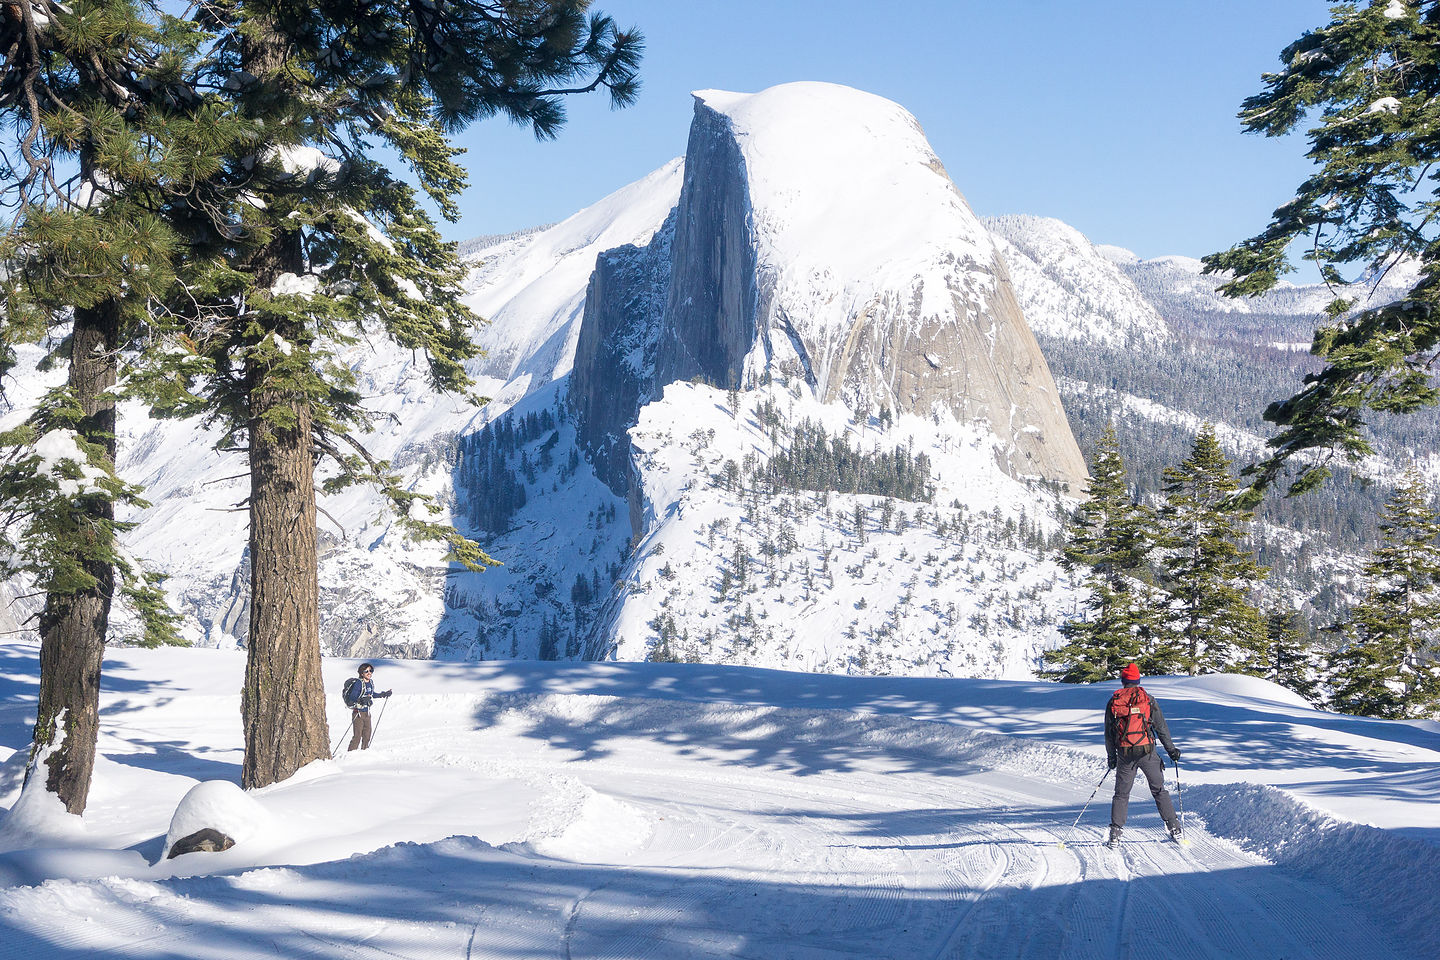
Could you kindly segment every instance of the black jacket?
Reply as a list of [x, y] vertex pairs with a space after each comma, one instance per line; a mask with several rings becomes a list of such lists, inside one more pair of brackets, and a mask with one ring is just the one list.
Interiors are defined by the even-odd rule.
[[[1172, 757], [1176, 754], [1177, 750], [1171, 738], [1165, 718], [1158, 702], [1141, 688], [1150, 705], [1151, 713], [1151, 731], [1154, 738], [1158, 739]], [[1116, 743], [1116, 728], [1109, 710], [1110, 702], [1108, 699], [1104, 712], [1104, 726], [1107, 755], [1112, 765], [1116, 762], [1119, 748]], [[1147, 753], [1153, 751], [1153, 742], [1140, 748], [1127, 748], [1130, 753]]]

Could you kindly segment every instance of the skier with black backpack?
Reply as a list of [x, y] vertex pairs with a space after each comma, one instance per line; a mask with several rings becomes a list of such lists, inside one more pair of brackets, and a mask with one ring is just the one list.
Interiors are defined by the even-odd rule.
[[343, 687], [342, 696], [345, 703], [352, 711], [352, 726], [353, 734], [347, 750], [368, 749], [373, 733], [370, 711], [374, 698], [389, 698], [393, 691], [388, 690], [377, 692], [373, 684], [374, 666], [368, 662], [360, 665], [356, 677], [348, 678]]
[[1157, 738], [1173, 761], [1178, 761], [1181, 751], [1174, 745], [1159, 704], [1139, 684], [1140, 672], [1136, 663], [1130, 663], [1121, 672], [1122, 688], [1114, 693], [1107, 704], [1105, 716], [1105, 736], [1109, 767], [1116, 771], [1115, 795], [1112, 802], [1110, 831], [1107, 846], [1115, 846], [1127, 820], [1129, 797], [1138, 770], [1144, 773], [1160, 814], [1172, 838], [1179, 842], [1182, 829], [1169, 794], [1165, 788], [1163, 764], [1154, 751]]

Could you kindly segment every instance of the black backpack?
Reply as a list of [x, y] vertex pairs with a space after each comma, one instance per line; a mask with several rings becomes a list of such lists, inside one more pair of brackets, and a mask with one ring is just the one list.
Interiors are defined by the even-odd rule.
[[350, 677], [345, 681], [342, 692], [342, 697], [345, 704], [352, 707], [356, 706], [356, 701], [354, 697], [357, 691], [359, 681], [359, 677]]

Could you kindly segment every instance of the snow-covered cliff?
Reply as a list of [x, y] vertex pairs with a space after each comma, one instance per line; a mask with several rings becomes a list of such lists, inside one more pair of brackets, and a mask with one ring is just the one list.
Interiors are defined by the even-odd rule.
[[948, 418], [960, 424], [981, 423], [998, 438], [1002, 466], [1014, 476], [1037, 476], [1079, 488], [1085, 473], [1048, 370], [1012, 291], [1005, 264], [993, 240], [944, 171], [915, 119], [899, 105], [875, 96], [829, 83], [790, 83], [751, 95], [706, 90], [697, 94], [684, 189], [679, 202], [670, 287], [656, 371], [658, 384], [699, 376], [724, 387], [752, 387], [768, 377], [799, 378], [824, 402], [844, 402], [853, 409]]

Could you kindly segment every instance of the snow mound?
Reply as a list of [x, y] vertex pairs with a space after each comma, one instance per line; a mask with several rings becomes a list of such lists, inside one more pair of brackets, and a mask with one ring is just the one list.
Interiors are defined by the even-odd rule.
[[[0, 826], [0, 852], [48, 845], [58, 846], [83, 845], [86, 832], [84, 820], [67, 812], [59, 797], [45, 789], [43, 773], [32, 777]], [[44, 755], [36, 761], [36, 768], [40, 769], [45, 759]]]
[[1236, 674], [1212, 674], [1197, 677], [1181, 678], [1176, 681], [1174, 686], [1187, 692], [1204, 691], [1222, 694], [1226, 696], [1265, 701], [1314, 710], [1313, 705], [1302, 696], [1280, 685], [1261, 678]]
[[530, 848], [540, 856], [580, 863], [608, 862], [639, 849], [645, 844], [652, 832], [649, 822], [633, 807], [614, 798], [586, 787], [576, 816], [558, 834], [531, 842]]
[[205, 828], [213, 828], [231, 837], [239, 845], [261, 834], [272, 819], [260, 803], [229, 781], [212, 780], [200, 782], [184, 796], [172, 817], [163, 848], [167, 853], [176, 841]]

